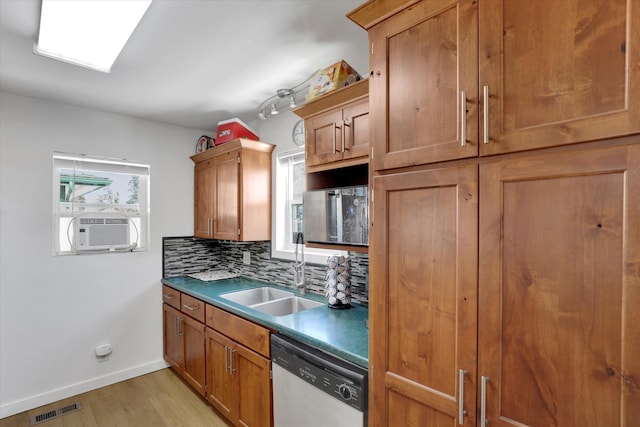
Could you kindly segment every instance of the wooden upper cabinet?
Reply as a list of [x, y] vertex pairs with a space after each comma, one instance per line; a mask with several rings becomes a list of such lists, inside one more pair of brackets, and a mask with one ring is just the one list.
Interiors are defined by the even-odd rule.
[[363, 164], [367, 164], [369, 160], [369, 84], [367, 79], [322, 96], [296, 109], [294, 113], [304, 119], [305, 131], [305, 165], [307, 172], [314, 172]]
[[[581, 0], [545, 1], [491, 0], [479, 2], [479, 48], [481, 137], [480, 154], [486, 155], [568, 144], [619, 136], [640, 132], [640, 8], [637, 2], [624, 0]], [[484, 98], [485, 86], [489, 97]]]
[[195, 187], [194, 204], [194, 236], [202, 238], [211, 238], [213, 233], [214, 199], [215, 177], [215, 169], [213, 160], [209, 159], [200, 162], [196, 164], [194, 174]]
[[241, 195], [239, 191], [240, 177], [239, 173], [241, 158], [241, 150], [234, 150], [216, 157], [215, 159], [214, 198], [214, 217], [213, 234], [215, 239], [232, 240], [237, 240], [241, 231], [239, 227], [240, 214], [239, 209], [239, 199]]
[[370, 117], [373, 146], [372, 160], [375, 170], [387, 169], [476, 156], [478, 152], [477, 91], [477, 2], [470, 0], [423, 0], [369, 28], [371, 74], [370, 81]]
[[245, 139], [236, 139], [191, 157], [195, 164], [194, 219], [194, 237], [228, 240], [249, 241], [271, 240], [271, 154], [275, 146], [267, 143]]

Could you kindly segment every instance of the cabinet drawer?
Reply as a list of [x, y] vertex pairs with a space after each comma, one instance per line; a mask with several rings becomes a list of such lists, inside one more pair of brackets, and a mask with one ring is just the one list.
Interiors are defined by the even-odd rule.
[[239, 343], [259, 353], [270, 359], [270, 330], [255, 324], [230, 313], [207, 304], [206, 307], [206, 325], [216, 330]]
[[164, 302], [170, 305], [179, 310], [180, 310], [181, 306], [181, 296], [180, 292], [170, 287], [163, 285], [162, 290], [163, 294], [162, 295]]
[[181, 311], [186, 314], [203, 323], [204, 323], [205, 313], [205, 303], [195, 298], [185, 294], [182, 294], [181, 299]]

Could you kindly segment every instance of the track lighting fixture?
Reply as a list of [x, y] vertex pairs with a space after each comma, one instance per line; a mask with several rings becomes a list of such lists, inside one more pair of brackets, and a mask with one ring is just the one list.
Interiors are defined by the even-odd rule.
[[309, 87], [309, 83], [315, 72], [311, 76], [304, 81], [290, 88], [278, 89], [275, 95], [272, 96], [263, 101], [258, 108], [258, 117], [262, 120], [266, 120], [267, 117], [278, 114], [282, 110], [286, 109], [287, 105], [290, 110], [306, 102], [306, 95]]

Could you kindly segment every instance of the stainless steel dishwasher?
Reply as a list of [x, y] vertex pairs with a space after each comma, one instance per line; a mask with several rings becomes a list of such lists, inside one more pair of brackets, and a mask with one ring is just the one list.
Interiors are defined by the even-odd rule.
[[274, 423], [274, 427], [366, 427], [367, 416], [367, 371], [364, 369], [280, 334], [274, 334], [271, 338], [271, 352], [272, 356]]

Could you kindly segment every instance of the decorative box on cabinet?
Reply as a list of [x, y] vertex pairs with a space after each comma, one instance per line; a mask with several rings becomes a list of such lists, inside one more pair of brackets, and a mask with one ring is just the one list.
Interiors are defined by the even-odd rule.
[[267, 143], [245, 139], [236, 139], [191, 157], [195, 164], [194, 195], [194, 237], [244, 241], [271, 240], [271, 154], [275, 146]]
[[368, 163], [369, 149], [369, 121], [368, 78], [325, 95], [292, 111], [305, 120], [305, 165], [307, 173], [330, 169], [341, 168]]
[[640, 38], [640, 8], [625, 0], [601, 1], [524, 2], [517, 0], [475, 0], [405, 1], [371, 0], [347, 16], [368, 31], [371, 47], [370, 107], [374, 170], [381, 170], [470, 157], [527, 150], [640, 133], [640, 44], [633, 42]]

